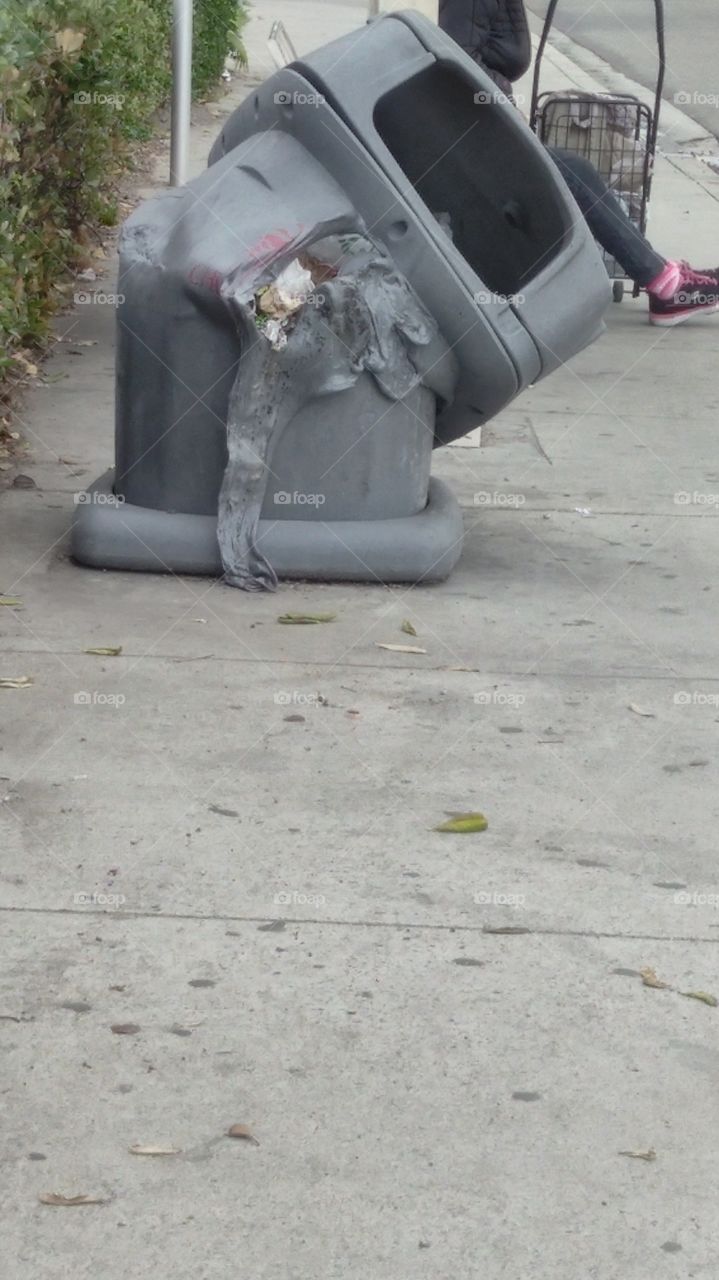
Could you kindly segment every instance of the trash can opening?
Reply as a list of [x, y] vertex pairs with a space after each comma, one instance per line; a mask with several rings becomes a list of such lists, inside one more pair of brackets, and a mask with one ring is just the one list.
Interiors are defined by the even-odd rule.
[[497, 101], [491, 90], [479, 90], [453, 70], [437, 63], [383, 95], [375, 105], [374, 122], [379, 135], [428, 208], [448, 212], [442, 224], [478, 277], [497, 295], [516, 294], [565, 247], [571, 227], [567, 209], [541, 155], [528, 147], [521, 122], [509, 114], [516, 109]]

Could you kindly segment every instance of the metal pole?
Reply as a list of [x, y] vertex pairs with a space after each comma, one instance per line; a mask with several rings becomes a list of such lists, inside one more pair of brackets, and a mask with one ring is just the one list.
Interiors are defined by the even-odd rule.
[[187, 182], [192, 83], [193, 9], [193, 0], [173, 0], [172, 61], [171, 138], [170, 181], [171, 186], [180, 186]]

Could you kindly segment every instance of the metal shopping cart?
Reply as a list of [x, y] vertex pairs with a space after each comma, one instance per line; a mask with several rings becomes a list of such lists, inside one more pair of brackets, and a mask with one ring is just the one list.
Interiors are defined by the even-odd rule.
[[[576, 153], [591, 161], [641, 232], [645, 234], [653, 171], [665, 70], [665, 41], [663, 0], [654, 0], [658, 54], [658, 70], [653, 111], [637, 97], [629, 94], [592, 94], [574, 90], [539, 92], [543, 58], [559, 0], [550, 0], [535, 60], [530, 119], [531, 126], [542, 143]], [[614, 301], [622, 302], [627, 274], [610, 254], [603, 252], [604, 261], [613, 284]], [[635, 284], [633, 289], [634, 297], [640, 293], [640, 288]]]

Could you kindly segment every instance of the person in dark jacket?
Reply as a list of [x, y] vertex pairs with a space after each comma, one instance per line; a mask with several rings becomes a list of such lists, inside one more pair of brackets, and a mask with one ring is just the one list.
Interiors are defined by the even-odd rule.
[[[551, 155], [598, 243], [620, 264], [627, 275], [649, 294], [649, 322], [664, 326], [680, 324], [694, 315], [719, 311], [719, 269], [693, 270], [688, 263], [664, 259], [653, 247], [627, 215], [594, 166], [588, 161], [572, 152], [550, 147], [546, 151]], [[527, 71], [531, 62], [531, 40], [523, 0], [439, 0], [439, 27], [486, 71], [506, 96], [511, 99], [512, 83]]]
[[439, 26], [476, 62], [484, 68], [507, 96], [511, 96], [511, 85], [529, 69], [532, 55], [531, 39], [523, 0], [439, 0]]

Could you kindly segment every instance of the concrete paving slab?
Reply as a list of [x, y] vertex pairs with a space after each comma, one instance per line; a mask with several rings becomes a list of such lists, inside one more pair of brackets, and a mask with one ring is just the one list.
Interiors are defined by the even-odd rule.
[[[33, 688], [3, 693], [8, 741], [0, 757], [4, 783], [2, 823], [8, 877], [2, 897], [11, 906], [71, 910], [95, 895], [122, 894], [128, 909], [238, 916], [471, 923], [597, 931], [709, 937], [719, 921], [713, 837], [719, 683], [715, 680], [613, 678], [595, 668], [593, 680], [565, 669], [572, 664], [559, 636], [546, 660], [563, 674], [452, 670], [449, 644], [438, 667], [439, 641], [419, 630], [430, 651], [426, 670], [401, 668], [399, 655], [382, 668], [372, 642], [315, 662], [310, 639], [295, 662], [267, 657], [252, 663], [198, 659], [23, 655], [22, 674], [33, 672]], [[469, 838], [433, 832], [448, 812], [485, 811], [490, 831]], [[591, 619], [586, 629], [563, 627], [568, 649], [602, 650]], [[637, 806], [637, 794], [651, 796], [651, 806]]]
[[[41, 937], [29, 946], [26, 916], [7, 921], [11, 985], [2, 1007], [20, 1020], [2, 1023], [8, 1065], [23, 1083], [24, 1108], [3, 1130], [9, 1173], [5, 1248], [16, 1250], [23, 1271], [42, 1277], [148, 1274], [169, 1265], [177, 1276], [218, 1279], [237, 1267], [275, 1280], [308, 1275], [436, 1276], [525, 1275], [545, 1280], [641, 1278], [653, 1270], [686, 1276], [710, 1274], [719, 1248], [713, 1192], [717, 1153], [705, 1140], [718, 1067], [713, 1010], [671, 991], [645, 989], [635, 972], [647, 963], [680, 990], [704, 985], [714, 948], [626, 941], [484, 936], [403, 928], [288, 926], [282, 933], [262, 931], [253, 923], [44, 918]], [[76, 1209], [43, 1207], [37, 1196], [52, 1191], [98, 1194], [107, 1204]], [[177, 1157], [137, 1157], [127, 1151], [135, 1143], [171, 1144], [182, 1150]], [[222, 1136], [233, 1122], [250, 1126], [260, 1146]], [[117, 1023], [138, 1025], [137, 1035], [113, 1035]], [[618, 1153], [655, 1150], [651, 1163]]]

